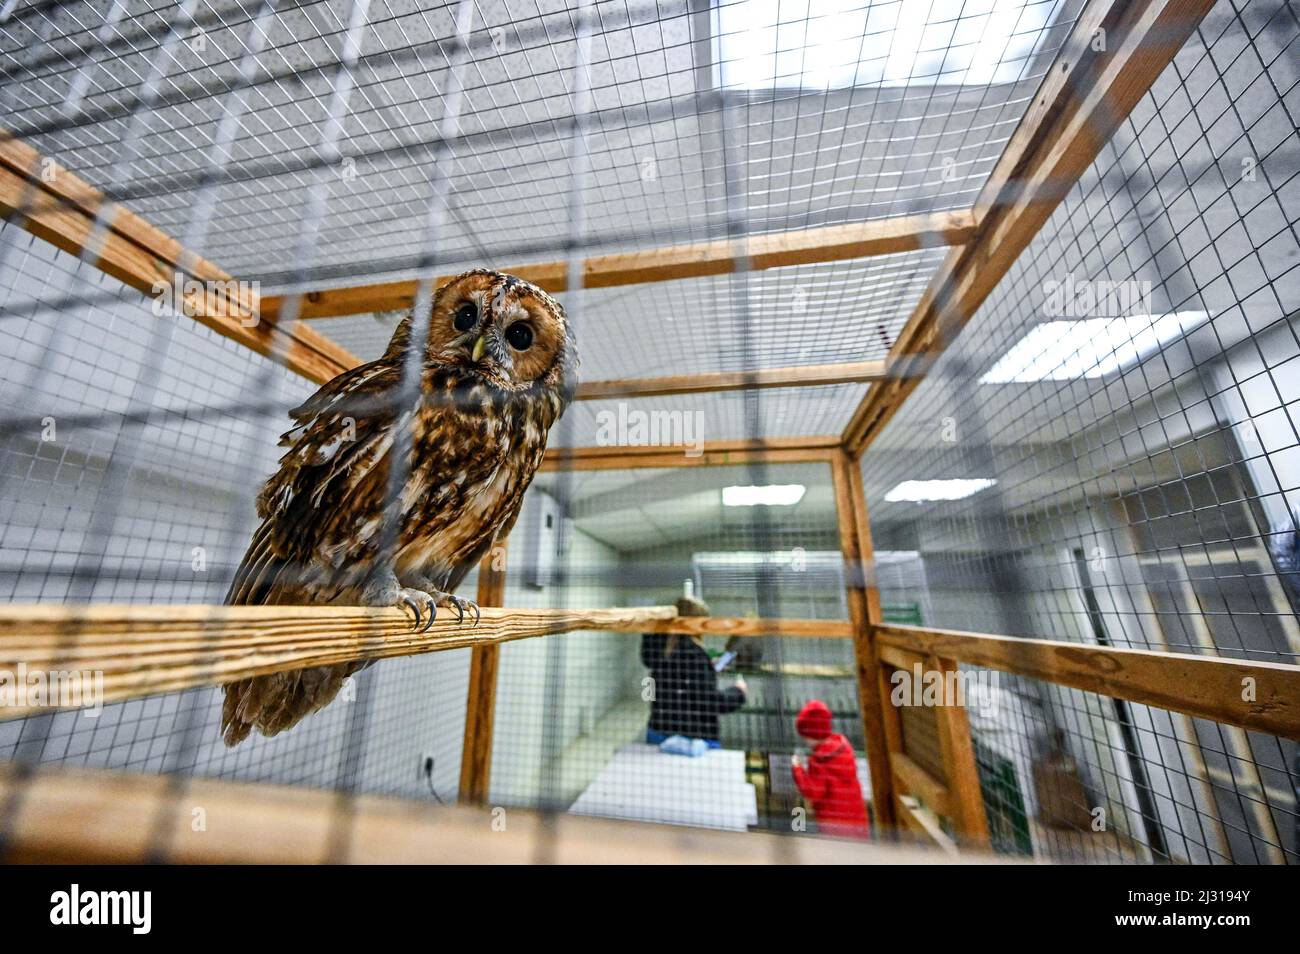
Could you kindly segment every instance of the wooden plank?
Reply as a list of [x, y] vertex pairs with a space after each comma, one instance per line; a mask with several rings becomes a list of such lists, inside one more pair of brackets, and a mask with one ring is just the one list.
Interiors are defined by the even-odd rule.
[[608, 379], [581, 383], [577, 391], [576, 400], [599, 400], [617, 398], [640, 398], [686, 394], [819, 386], [850, 383], [866, 383], [886, 378], [887, 367], [884, 361], [869, 361], [759, 369], [741, 372], [719, 372], [631, 379]]
[[[494, 815], [468, 806], [435, 807], [423, 802], [377, 796], [343, 798], [330, 791], [197, 778], [178, 782], [171, 777], [43, 766], [25, 777], [15, 765], [0, 765], [0, 803], [13, 807], [6, 824], [6, 862], [84, 864], [102, 863], [351, 864], [530, 864], [542, 859], [561, 864], [621, 863], [638, 865], [729, 864], [827, 864], [1016, 863], [1014, 859], [955, 858], [913, 846], [893, 846], [847, 840], [691, 829], [688, 836], [679, 828], [516, 809]], [[204, 824], [197, 831], [194, 822], [200, 807]]]
[[[785, 266], [846, 260], [961, 244], [973, 233], [974, 219], [968, 210], [954, 210], [748, 237], [745, 249], [750, 272]], [[589, 257], [583, 263], [583, 288], [603, 288], [728, 274], [734, 271], [739, 251], [731, 239]], [[377, 311], [411, 309], [419, 282], [408, 280], [345, 288], [310, 291], [302, 294], [301, 318], [323, 318]], [[564, 260], [500, 268], [553, 293], [567, 291], [568, 265]], [[277, 315], [284, 298], [269, 295], [262, 303], [263, 315]], [[436, 281], [441, 284], [453, 276], [440, 276]]]
[[921, 800], [938, 815], [947, 816], [951, 813], [951, 799], [946, 784], [933, 776], [904, 752], [891, 752], [888, 757], [895, 786], [895, 791], [900, 794], [909, 794]]
[[1095, 645], [885, 624], [875, 627], [880, 643], [1011, 673], [1291, 739], [1300, 739], [1300, 666]]
[[[484, 804], [489, 793], [500, 645], [494, 644], [472, 647], [461, 764], [459, 794], [460, 800], [468, 804]], [[503, 607], [505, 594], [505, 565], [507, 544], [503, 541], [494, 546], [480, 563], [477, 590], [477, 601], [480, 607]]]
[[[96, 240], [95, 221], [105, 200], [102, 194], [83, 180], [0, 129], [0, 216], [76, 257], [87, 254], [92, 265], [151, 298], [160, 284], [174, 288], [179, 276], [203, 283], [202, 290], [181, 288], [188, 315], [218, 333], [265, 356], [272, 357], [294, 371], [320, 384], [358, 363], [355, 357], [308, 325], [298, 321], [285, 330], [260, 312], [260, 301], [256, 291], [200, 257], [191, 254], [174, 239], [118, 205], [107, 212], [102, 238]], [[86, 251], [93, 240], [97, 247]]]
[[[952, 820], [953, 828], [962, 836], [963, 845], [988, 846], [987, 822], [966, 708], [945, 697], [940, 703], [932, 706], [939, 761], [936, 770], [942, 768], [947, 783], [934, 782], [943, 788], [942, 806], [926, 798], [936, 813]], [[891, 671], [904, 670], [912, 680], [918, 673], [938, 672], [948, 686], [948, 674], [956, 670], [955, 663], [881, 641], [878, 648], [881, 660]], [[891, 766], [897, 754], [901, 755], [929, 780], [935, 778], [906, 753], [891, 754]], [[925, 792], [913, 791], [918, 795], [925, 797]]]
[[955, 858], [959, 856], [957, 845], [943, 830], [936, 815], [928, 809], [919, 805], [914, 798], [904, 795], [899, 795], [896, 800], [897, 815], [906, 829], [917, 835], [924, 844], [938, 848], [947, 855]]
[[590, 446], [572, 448], [548, 447], [542, 466], [543, 471], [582, 471], [662, 468], [692, 466], [725, 466], [755, 462], [784, 463], [829, 462], [839, 453], [839, 438], [834, 434], [818, 436], [745, 440], [704, 441], [698, 450], [682, 445], [624, 445]]
[[645, 633], [672, 633], [705, 636], [748, 637], [775, 636], [797, 638], [852, 638], [853, 630], [849, 620], [771, 619], [714, 617], [677, 617], [672, 619], [647, 622]]
[[879, 656], [882, 662], [891, 667], [912, 672], [918, 664], [924, 670], [926, 666], [926, 660], [924, 656], [896, 646], [886, 645], [881, 645], [878, 650]]
[[867, 585], [866, 570], [874, 556], [858, 465], [840, 451], [830, 463], [841, 547], [849, 578], [847, 582], [847, 597], [853, 634], [860, 706], [872, 792], [872, 803], [877, 831], [883, 835], [898, 824], [889, 758], [890, 748], [885, 724], [888, 695], [883, 693], [883, 675], [872, 627], [882, 616], [878, 588]]
[[[983, 187], [975, 205], [977, 225], [965, 247], [949, 253], [890, 351], [890, 365], [900, 374], [871, 387], [843, 432], [844, 445], [855, 457], [862, 453], [917, 385], [932, 362], [962, 330], [1046, 222], [1048, 217], [1193, 32], [1214, 0], [1091, 0], [1082, 11], [1076, 25], [1026, 114]], [[1098, 28], [1106, 30], [1105, 50], [1094, 50], [1093, 35]]]
[[[427, 632], [414, 632], [410, 616], [398, 609], [318, 606], [128, 605], [99, 604], [73, 607], [45, 604], [11, 604], [0, 607], [0, 692], [15, 693], [24, 673], [33, 676], [59, 671], [89, 674], [82, 683], [97, 700], [110, 702], [201, 686], [218, 685], [256, 675], [363, 659], [411, 655], [582, 630], [641, 632], [648, 622], [676, 616], [672, 606], [628, 609], [524, 610], [483, 609], [480, 624], [457, 623], [455, 615], [443, 610]], [[27, 692], [0, 705], [0, 719], [21, 717], [46, 706], [26, 704], [32, 697]]]
[[[947, 775], [948, 789], [951, 795], [948, 815], [954, 829], [961, 837], [963, 846], [988, 847], [990, 839], [985, 808], [966, 706], [957, 704], [955, 700], [945, 700], [951, 703], [935, 708], [941, 754]], [[938, 672], [947, 680], [948, 674], [958, 672], [957, 664], [949, 659], [931, 657], [929, 668]]]

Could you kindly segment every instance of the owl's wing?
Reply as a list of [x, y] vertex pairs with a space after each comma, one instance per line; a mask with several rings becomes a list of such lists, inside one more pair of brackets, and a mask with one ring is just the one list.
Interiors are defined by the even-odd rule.
[[397, 370], [381, 362], [370, 362], [331, 380], [290, 414], [296, 425], [282, 436], [279, 444], [288, 448], [276, 473], [267, 481], [257, 499], [257, 511], [262, 520], [235, 575], [226, 601], [231, 604], [319, 602], [328, 597], [331, 567], [321, 555], [332, 548], [340, 559], [367, 546], [378, 531], [387, 479], [387, 454], [391, 445], [395, 412], [388, 402], [398, 380]]

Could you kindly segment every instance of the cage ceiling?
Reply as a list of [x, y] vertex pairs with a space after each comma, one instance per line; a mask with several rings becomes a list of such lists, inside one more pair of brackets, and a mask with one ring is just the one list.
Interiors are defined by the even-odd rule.
[[[212, 2], [11, 3], [0, 26], [0, 98], [9, 131], [240, 280], [260, 282], [262, 293], [356, 287], [482, 263], [505, 269], [540, 262], [790, 233], [970, 209], [1080, 13], [1080, 0], [938, 0], [929, 4], [829, 0], [779, 5], [761, 0], [567, 3], [485, 0], [473, 4]], [[562, 296], [583, 327], [583, 380], [761, 370], [884, 359], [947, 251], [944, 239], [923, 235], [912, 250], [831, 261], [803, 261], [759, 271], [594, 288]], [[709, 439], [839, 433], [861, 395], [861, 383], [768, 392], [755, 415], [737, 395], [708, 398]], [[391, 332], [395, 314], [320, 317], [312, 325], [361, 361], [377, 356]], [[594, 402], [556, 439], [590, 445], [602, 402]]]

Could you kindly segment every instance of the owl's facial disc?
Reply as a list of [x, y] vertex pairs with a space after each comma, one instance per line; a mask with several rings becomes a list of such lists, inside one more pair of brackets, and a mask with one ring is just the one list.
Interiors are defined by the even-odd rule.
[[468, 379], [476, 379], [495, 388], [515, 392], [527, 389], [551, 370], [566, 341], [563, 313], [556, 302], [535, 286], [513, 276], [478, 268], [464, 274], [440, 289], [435, 303], [431, 336], [431, 356], [436, 362], [458, 367]]

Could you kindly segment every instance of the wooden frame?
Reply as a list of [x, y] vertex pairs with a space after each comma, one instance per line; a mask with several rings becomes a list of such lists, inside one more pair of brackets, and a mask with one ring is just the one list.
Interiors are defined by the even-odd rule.
[[[583, 264], [584, 286], [597, 288], [729, 274], [740, 257], [754, 270], [954, 245], [884, 361], [588, 382], [578, 390], [579, 401], [867, 382], [872, 383], [841, 435], [709, 443], [694, 457], [680, 447], [550, 449], [542, 469], [588, 470], [824, 461], [831, 467], [843, 554], [853, 574], [848, 586], [850, 621], [674, 619], [667, 609], [485, 612], [481, 628], [469, 629], [441, 619], [428, 634], [411, 634], [409, 620], [398, 611], [318, 607], [10, 607], [0, 612], [0, 664], [101, 670], [107, 702], [310, 665], [472, 647], [471, 682], [460, 790], [468, 801], [487, 797], [499, 642], [584, 629], [852, 638], [878, 820], [884, 827], [905, 826], [943, 845], [935, 817], [948, 817], [969, 842], [988, 841], [968, 725], [962, 709], [939, 714], [940, 739], [947, 780], [938, 780], [906, 754], [897, 715], [888, 704], [887, 667], [916, 659], [941, 672], [966, 662], [1287, 738], [1300, 739], [1300, 667], [884, 624], [877, 590], [866, 570], [872, 559], [871, 535], [857, 459], [881, 432], [935, 359], [971, 319], [1213, 4], [1208, 0], [1091, 0], [971, 209], [749, 238], [741, 250], [727, 240], [590, 258]], [[212, 285], [186, 301], [199, 322], [319, 383], [355, 365], [357, 359], [301, 320], [280, 328], [286, 298], [250, 295], [221, 270], [122, 208], [105, 206], [103, 194], [17, 140], [0, 132], [0, 214], [143, 293], [186, 274]], [[416, 283], [407, 281], [299, 294], [300, 320], [411, 306]], [[565, 290], [568, 263], [550, 262], [510, 269], [553, 291]], [[480, 603], [500, 602], [502, 580], [480, 579]], [[78, 793], [54, 781], [55, 800], [75, 801]], [[1242, 680], [1252, 680], [1256, 698], [1241, 700]], [[35, 709], [11, 706], [2, 717], [24, 716]], [[1109, 38], [1101, 51], [1090, 42], [1099, 29]], [[36, 853], [59, 851], [53, 838]]]
[[617, 398], [642, 398], [688, 394], [819, 386], [878, 381], [887, 378], [887, 364], [882, 360], [857, 362], [758, 369], [751, 371], [705, 373], [632, 379], [611, 379], [579, 383], [576, 400], [603, 400]]
[[[459, 797], [461, 801], [470, 804], [482, 804], [487, 800], [490, 782], [497, 683], [501, 647], [494, 643], [472, 647], [460, 773]], [[492, 548], [480, 563], [477, 590], [477, 601], [480, 607], [504, 607], [506, 582], [505, 567], [507, 544], [503, 541]]]
[[840, 540], [846, 568], [847, 599], [853, 635], [860, 710], [867, 747], [866, 753], [872, 788], [872, 803], [877, 829], [895, 829], [899, 821], [889, 760], [888, 729], [891, 716], [886, 705], [885, 685], [873, 628], [883, 619], [879, 591], [868, 569], [875, 558], [860, 473], [855, 462], [840, 450], [831, 463], [832, 482], [835, 495]]
[[[927, 368], [971, 318], [1043, 226], [1049, 216], [1192, 33], [1213, 4], [1211, 0], [1094, 0], [1085, 6], [1067, 43], [979, 194], [974, 210], [978, 224], [967, 245], [948, 254], [889, 353], [890, 365], [904, 372], [870, 388], [842, 434], [844, 447], [856, 458], [872, 442], [925, 374]], [[1095, 49], [1094, 34], [1104, 30], [1105, 49]]]
[[663, 468], [673, 467], [741, 465], [760, 461], [773, 464], [819, 462], [829, 463], [840, 453], [838, 437], [830, 435], [808, 437], [743, 440], [705, 441], [697, 454], [692, 448], [680, 445], [610, 446], [589, 446], [574, 448], [549, 447], [540, 470], [547, 472], [563, 470], [578, 471]]
[[886, 624], [875, 627], [880, 644], [1019, 675], [1300, 741], [1300, 666], [1208, 656], [1103, 646]]
[[184, 249], [177, 241], [118, 205], [106, 206], [101, 192], [11, 135], [0, 129], [0, 215], [64, 251], [77, 256], [147, 296], [154, 296], [156, 285], [172, 286], [188, 277], [202, 283], [205, 289], [184, 295], [185, 307], [199, 323], [317, 382], [326, 381], [356, 364], [358, 359], [302, 321], [283, 328], [260, 312], [258, 296], [213, 264]]
[[[583, 288], [596, 289], [728, 274], [735, 271], [738, 255], [745, 255], [750, 271], [795, 265], [838, 261], [962, 244], [974, 233], [974, 219], [968, 210], [957, 210], [748, 237], [742, 250], [731, 239], [598, 256], [583, 261]], [[291, 296], [301, 298], [300, 318], [308, 319], [412, 308], [419, 285], [417, 279], [265, 297], [262, 303], [263, 315], [275, 318]], [[568, 261], [501, 266], [501, 268], [552, 293], [567, 291]], [[454, 276], [448, 275], [435, 279], [440, 285]]]

